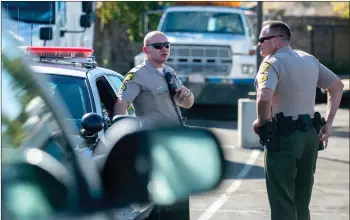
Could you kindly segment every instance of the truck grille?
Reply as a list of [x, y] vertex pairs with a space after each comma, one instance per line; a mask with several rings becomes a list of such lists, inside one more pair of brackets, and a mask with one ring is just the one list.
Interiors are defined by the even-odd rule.
[[232, 52], [229, 46], [222, 46], [200, 45], [184, 45], [172, 44], [170, 56], [166, 64], [170, 66], [179, 74], [186, 75], [192, 74], [217, 75], [226, 75], [230, 74], [232, 66]]

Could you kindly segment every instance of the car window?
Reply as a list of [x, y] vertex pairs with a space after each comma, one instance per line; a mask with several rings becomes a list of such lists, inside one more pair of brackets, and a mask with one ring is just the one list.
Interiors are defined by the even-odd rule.
[[113, 117], [114, 115], [113, 113], [114, 105], [116, 101], [116, 95], [112, 87], [108, 82], [104, 76], [103, 76], [96, 78], [96, 85], [98, 90], [98, 94], [100, 99], [102, 110], [102, 111], [104, 118], [108, 120], [108, 125], [110, 125]]
[[44, 78], [53, 100], [61, 99], [61, 100], [66, 107], [71, 116], [65, 119], [76, 125], [80, 129], [82, 128], [81, 124], [81, 120], [84, 115], [88, 113], [92, 112], [92, 106], [86, 83], [84, 78], [70, 76], [50, 74], [38, 74], [39, 76]]
[[118, 76], [106, 75], [110, 80], [115, 88], [117, 89], [115, 90], [119, 91], [120, 87], [121, 89], [122, 81], [124, 79], [119, 78]]
[[246, 16], [248, 25], [251, 38], [254, 44], [257, 44], [256, 34], [257, 28], [257, 16], [254, 14], [247, 14]]
[[[110, 75], [106, 75], [110, 80], [115, 88], [116, 91], [119, 91], [121, 87], [123, 82], [122, 83], [122, 79], [117, 76]], [[127, 109], [128, 115], [135, 116], [135, 110], [132, 104], [130, 104]]]
[[1, 132], [2, 140], [2, 163], [10, 163], [14, 152], [29, 147], [40, 148], [56, 158], [70, 170], [71, 168], [68, 155], [67, 143], [66, 139], [62, 138], [62, 130], [55, 118], [52, 112], [38, 90], [34, 85], [32, 79], [24, 66], [25, 65], [18, 57], [12, 58], [3, 54], [2, 59], [2, 110], [1, 114], [2, 118]]
[[64, 27], [66, 23], [66, 2], [59, 1], [58, 4], [58, 10], [60, 14], [60, 18], [59, 23], [60, 27]]

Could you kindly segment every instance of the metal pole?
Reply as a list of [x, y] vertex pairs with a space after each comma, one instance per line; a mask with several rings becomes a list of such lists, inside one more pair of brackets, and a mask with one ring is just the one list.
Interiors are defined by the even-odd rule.
[[148, 28], [149, 20], [148, 15], [149, 17], [149, 13], [145, 12], [144, 15], [144, 34], [145, 36], [148, 32]]
[[311, 31], [311, 53], [313, 56], [315, 52], [314, 49], [314, 28], [312, 28]]
[[[262, 28], [263, 16], [263, 3], [262, 1], [258, 1], [257, 4], [257, 35], [256, 39], [259, 39], [259, 36]], [[258, 47], [256, 52], [257, 56], [257, 61], [256, 59], [257, 64], [257, 68], [259, 67], [262, 59], [260, 55], [260, 51]]]
[[334, 66], [335, 64], [335, 55], [334, 51], [335, 53], [334, 49], [335, 45], [334, 46], [335, 42], [335, 34], [334, 27], [333, 25], [331, 29], [332, 31], [332, 37], [331, 52], [331, 59]]

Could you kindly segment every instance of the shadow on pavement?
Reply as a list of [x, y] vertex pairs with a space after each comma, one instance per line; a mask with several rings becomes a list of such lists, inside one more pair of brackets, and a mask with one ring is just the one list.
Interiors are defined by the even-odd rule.
[[338, 137], [350, 138], [349, 128], [339, 127], [333, 127], [332, 134], [331, 136]]
[[215, 128], [226, 129], [230, 129], [237, 130], [237, 122], [235, 121], [220, 121], [220, 123], [217, 122], [219, 121], [209, 120], [203, 120], [191, 119], [186, 123], [189, 125], [202, 127], [207, 128]]
[[336, 159], [334, 158], [329, 158], [320, 156], [319, 155], [318, 160], [325, 160], [333, 162], [337, 162], [346, 164], [350, 164], [350, 162], [345, 160]]
[[252, 165], [252, 167], [249, 171], [247, 175], [242, 178], [238, 176], [239, 174], [246, 165], [247, 164], [228, 161], [226, 159], [225, 164], [225, 171], [223, 179], [264, 179], [264, 168], [260, 166]]
[[181, 109], [183, 116], [184, 116], [189, 119], [206, 120], [227, 121], [237, 121], [238, 111], [238, 106], [236, 105], [206, 105], [196, 104], [190, 109]]

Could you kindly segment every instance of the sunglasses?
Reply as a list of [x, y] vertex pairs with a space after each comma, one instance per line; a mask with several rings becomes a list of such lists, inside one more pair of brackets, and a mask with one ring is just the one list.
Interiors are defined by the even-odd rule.
[[162, 43], [156, 43], [145, 45], [148, 46], [152, 46], [156, 49], [162, 49], [163, 47], [163, 46], [168, 49], [170, 46], [170, 42], [166, 42]]
[[281, 37], [285, 35], [274, 35], [272, 36], [268, 36], [259, 38], [258, 42], [260, 43], [264, 43], [265, 41], [276, 37]]

